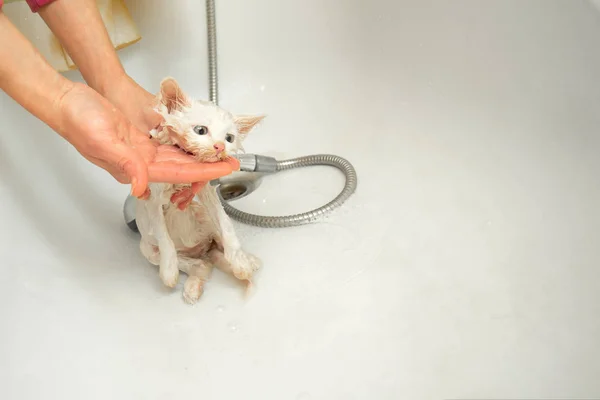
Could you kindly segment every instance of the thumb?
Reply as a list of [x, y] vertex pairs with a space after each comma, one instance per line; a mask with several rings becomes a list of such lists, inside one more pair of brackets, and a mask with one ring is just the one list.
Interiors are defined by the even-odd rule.
[[132, 148], [124, 144], [118, 143], [114, 153], [114, 164], [117, 166], [118, 170], [127, 176], [132, 186], [131, 191], [131, 195], [138, 197], [142, 196], [146, 191], [148, 184], [148, 167], [146, 163], [139, 153]]

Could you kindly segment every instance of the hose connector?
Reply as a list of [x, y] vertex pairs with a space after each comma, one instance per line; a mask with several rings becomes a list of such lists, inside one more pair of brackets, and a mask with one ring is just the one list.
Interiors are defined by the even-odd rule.
[[[278, 170], [278, 162], [275, 158], [263, 155], [247, 154], [233, 154], [231, 156], [239, 161], [240, 165], [240, 171], [245, 172], [268, 173], [276, 173]], [[220, 179], [216, 179], [209, 182], [211, 186], [218, 186], [220, 183]]]
[[248, 154], [237, 154], [232, 156], [240, 162], [240, 171], [249, 172], [273, 173], [277, 172], [278, 168], [277, 167], [278, 163], [276, 159], [272, 157], [262, 155]]

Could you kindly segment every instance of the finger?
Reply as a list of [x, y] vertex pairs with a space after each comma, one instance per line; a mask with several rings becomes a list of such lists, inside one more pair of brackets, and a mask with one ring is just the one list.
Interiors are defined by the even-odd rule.
[[190, 205], [194, 198], [194, 196], [189, 196], [186, 200], [182, 202], [177, 206], [179, 210], [183, 211]]
[[224, 161], [230, 165], [233, 169], [235, 171], [239, 171], [240, 167], [240, 161], [233, 157], [229, 157], [224, 160]]
[[192, 182], [206, 182], [229, 174], [233, 171], [231, 166], [224, 162], [210, 163], [179, 164], [171, 162], [155, 162], [148, 166], [149, 182], [158, 182], [176, 184], [184, 184]]
[[198, 163], [199, 161], [193, 156], [189, 154], [174, 146], [161, 145], [157, 148], [157, 152], [154, 161], [157, 162], [166, 162], [189, 163]]
[[172, 194], [170, 198], [171, 203], [175, 204], [180, 210], [184, 210], [192, 201], [196, 195], [206, 184], [205, 182], [196, 182], [192, 183], [191, 187], [186, 189], [180, 190]]
[[[169, 145], [160, 145], [157, 149], [157, 153], [154, 160], [156, 162], [174, 162], [180, 164], [195, 163], [199, 162], [195, 157], [185, 152], [179, 148], [175, 146]], [[239, 160], [233, 157], [229, 157], [221, 161], [230, 165], [234, 171], [238, 171], [240, 167]]]
[[177, 205], [186, 199], [190, 194], [191, 193], [189, 189], [185, 189], [183, 190], [177, 191], [171, 195], [170, 200], [173, 204]]
[[131, 193], [133, 196], [138, 197], [143, 196], [148, 186], [149, 175], [147, 165], [139, 153], [128, 146], [120, 143], [114, 145], [113, 151], [108, 154], [107, 161], [117, 167], [117, 169], [129, 177], [130, 182], [132, 186]]
[[157, 129], [160, 128], [160, 124], [164, 122], [164, 119], [162, 115], [155, 111], [152, 108], [148, 111], [150, 111], [150, 123], [153, 127], [153, 129]]
[[207, 182], [193, 182], [191, 186], [191, 190], [194, 194], [194, 195], [196, 194], [205, 186]]
[[151, 192], [149, 188], [147, 188], [143, 194], [139, 197], [140, 199], [145, 200], [149, 199]]
[[160, 152], [178, 154], [188, 154], [178, 147], [174, 145], [172, 145], [158, 144], [157, 147]]

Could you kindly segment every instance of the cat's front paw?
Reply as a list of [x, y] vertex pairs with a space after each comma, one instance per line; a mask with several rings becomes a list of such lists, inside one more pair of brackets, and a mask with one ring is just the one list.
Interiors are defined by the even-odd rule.
[[177, 256], [174, 251], [173, 254], [165, 257], [161, 257], [161, 262], [159, 268], [159, 274], [160, 278], [165, 285], [170, 288], [173, 288], [177, 285], [179, 276], [178, 260]]
[[138, 199], [143, 200], [147, 200], [149, 199], [151, 195], [151, 191], [150, 188], [146, 188], [145, 192], [140, 196], [139, 195]]
[[260, 259], [253, 255], [245, 252], [243, 250], [239, 250], [232, 255], [226, 255], [225, 257], [230, 264], [231, 265], [233, 274], [237, 279], [250, 281], [255, 271], [259, 269], [261, 265]]

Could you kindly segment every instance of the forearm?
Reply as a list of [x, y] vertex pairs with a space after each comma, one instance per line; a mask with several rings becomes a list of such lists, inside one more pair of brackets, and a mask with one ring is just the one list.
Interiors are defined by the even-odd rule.
[[116, 82], [125, 78], [125, 73], [106, 29], [95, 0], [57, 0], [43, 7], [38, 12], [58, 39], [79, 69], [87, 84], [101, 94], [106, 95]]
[[60, 118], [59, 107], [60, 99], [72, 88], [73, 84], [53, 69], [35, 48], [16, 28], [4, 14], [0, 11], [0, 61], [0, 88], [31, 113], [48, 125], [60, 134]]

